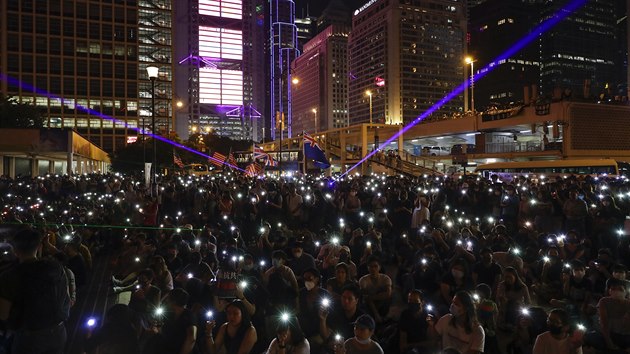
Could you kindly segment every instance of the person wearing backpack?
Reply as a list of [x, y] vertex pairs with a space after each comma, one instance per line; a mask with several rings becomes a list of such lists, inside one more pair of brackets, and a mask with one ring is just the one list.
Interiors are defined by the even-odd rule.
[[0, 321], [6, 322], [15, 332], [11, 354], [63, 354], [67, 336], [66, 329], [64, 323], [68, 318], [70, 305], [67, 280], [63, 266], [57, 261], [53, 259], [37, 259], [37, 253], [43, 237], [39, 232], [32, 229], [22, 229], [15, 234], [13, 240], [14, 249], [19, 262], [16, 267], [0, 276]]

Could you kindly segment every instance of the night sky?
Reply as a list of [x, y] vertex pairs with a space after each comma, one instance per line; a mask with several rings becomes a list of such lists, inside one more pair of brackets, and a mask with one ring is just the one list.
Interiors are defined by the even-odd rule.
[[307, 7], [308, 4], [308, 11], [311, 16], [319, 16], [328, 4], [333, 1], [341, 1], [345, 3], [350, 9], [354, 10], [358, 8], [365, 3], [366, 3], [370, 0], [295, 0], [296, 6], [296, 16], [302, 17], [302, 14], [306, 15]]

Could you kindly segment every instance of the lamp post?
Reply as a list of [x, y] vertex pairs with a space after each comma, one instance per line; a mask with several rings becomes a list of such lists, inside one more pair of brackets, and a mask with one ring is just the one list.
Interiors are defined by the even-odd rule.
[[470, 65], [470, 82], [471, 102], [471, 110], [474, 114], [475, 110], [474, 97], [474, 63], [476, 60], [470, 56], [465, 58], [465, 62]]
[[155, 136], [156, 132], [155, 127], [155, 82], [158, 76], [159, 68], [155, 66], [148, 66], [147, 69], [148, 76], [151, 81], [151, 95], [152, 117], [152, 133], [154, 136], [152, 137], [153, 143], [153, 153], [152, 164], [153, 172], [151, 176], [151, 195], [153, 195], [153, 189], [155, 188], [156, 180], [156, 175], [158, 171], [156, 164], [156, 140]]
[[369, 123], [371, 124], [373, 123], [372, 116], [372, 93], [369, 89], [368, 91], [367, 89], [366, 94], [369, 98]]
[[318, 131], [319, 125], [318, 125], [317, 108], [313, 108], [312, 111], [314, 113], [315, 123], [315, 133], [319, 132]]

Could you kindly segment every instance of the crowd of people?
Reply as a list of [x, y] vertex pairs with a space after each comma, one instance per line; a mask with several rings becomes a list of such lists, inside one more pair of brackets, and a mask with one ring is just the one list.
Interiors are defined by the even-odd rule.
[[85, 353], [268, 353], [272, 354], [333, 353], [581, 353], [584, 348], [605, 353], [630, 351], [630, 286], [626, 279], [630, 258], [630, 240], [624, 224], [630, 208], [630, 184], [626, 178], [516, 176], [508, 181], [471, 175], [454, 178], [432, 175], [419, 176], [351, 175], [339, 178], [290, 175], [251, 178], [228, 172], [213, 176], [162, 176], [154, 187], [146, 189], [140, 177], [115, 174], [0, 178], [0, 194], [5, 241], [0, 244], [0, 319], [2, 327], [1, 353], [64, 353], [67, 335], [64, 324], [92, 276], [92, 257], [106, 257], [111, 271], [111, 293], [121, 300], [100, 317], [85, 319]]

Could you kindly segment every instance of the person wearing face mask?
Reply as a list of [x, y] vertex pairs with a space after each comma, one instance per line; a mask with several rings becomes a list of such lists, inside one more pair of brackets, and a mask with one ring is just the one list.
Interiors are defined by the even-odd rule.
[[569, 326], [569, 316], [567, 312], [561, 309], [554, 309], [548, 314], [547, 323], [548, 331], [537, 336], [533, 347], [532, 354], [582, 354], [581, 339], [577, 336], [571, 336], [568, 334]]
[[311, 268], [315, 268], [315, 261], [312, 255], [304, 252], [304, 247], [302, 241], [296, 241], [293, 245], [292, 249], [292, 253], [293, 259], [289, 260], [288, 265], [295, 274], [299, 275], [303, 274], [306, 270]]
[[399, 322], [399, 349], [399, 353], [411, 354], [424, 352], [428, 348], [430, 344], [428, 340], [428, 324], [426, 320], [427, 314], [424, 299], [424, 295], [421, 290], [415, 289], [409, 292], [407, 299], [407, 303], [408, 307], [401, 314]]
[[454, 295], [459, 291], [469, 291], [473, 290], [473, 286], [472, 278], [468, 272], [468, 263], [462, 258], [455, 260], [451, 266], [451, 270], [444, 275], [440, 284], [440, 293], [442, 302], [443, 310], [451, 303]]
[[283, 309], [295, 309], [298, 305], [297, 299], [298, 289], [298, 285], [296, 277], [293, 271], [289, 267], [285, 265], [287, 261], [287, 256], [285, 252], [279, 250], [272, 252], [272, 267], [267, 270], [263, 276], [263, 282], [267, 289], [271, 289], [270, 296], [270, 305], [272, 310], [279, 311]]
[[383, 354], [384, 352], [379, 344], [371, 339], [374, 334], [376, 324], [373, 318], [368, 315], [361, 315], [354, 323], [354, 337], [351, 338], [345, 341], [343, 347], [340, 346], [335, 352], [335, 354]]
[[449, 309], [449, 313], [441, 317], [436, 323], [431, 317], [427, 318], [429, 325], [429, 332], [432, 337], [441, 339], [441, 350], [455, 349], [458, 353], [473, 354], [483, 353], [484, 348], [485, 336], [482, 326], [478, 322], [472, 297], [468, 291], [459, 291], [454, 297]]
[[332, 298], [326, 290], [320, 287], [321, 277], [319, 271], [315, 268], [310, 268], [303, 273], [304, 287], [300, 289], [299, 296], [299, 322], [305, 336], [308, 340], [315, 352], [322, 346], [323, 340], [319, 334], [319, 311], [323, 308], [327, 308], [331, 305]]
[[630, 300], [627, 299], [627, 292], [624, 283], [620, 280], [611, 277], [606, 283], [607, 296], [602, 297], [598, 303], [600, 331], [589, 332], [585, 337], [585, 344], [602, 351], [623, 350], [630, 348]]

